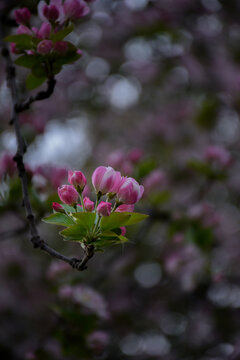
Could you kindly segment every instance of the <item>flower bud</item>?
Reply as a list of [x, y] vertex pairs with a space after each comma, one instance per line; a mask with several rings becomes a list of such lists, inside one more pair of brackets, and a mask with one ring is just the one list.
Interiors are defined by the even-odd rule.
[[121, 235], [124, 236], [126, 235], [126, 227], [120, 227], [121, 231]]
[[132, 150], [129, 154], [129, 158], [131, 162], [135, 164], [136, 163], [138, 163], [141, 159], [143, 155], [143, 152], [138, 148], [136, 148]]
[[59, 12], [58, 8], [54, 5], [45, 5], [43, 8], [43, 14], [46, 18], [48, 20], [51, 22], [53, 22], [57, 20], [59, 16]]
[[142, 196], [144, 191], [144, 187], [143, 186], [138, 184], [138, 182], [134, 179], [129, 177], [128, 179], [126, 176], [122, 182], [118, 190], [117, 195], [118, 201], [123, 203], [126, 204], [134, 204], [138, 201], [139, 201]]
[[45, 39], [49, 38], [51, 31], [51, 25], [47, 23], [43, 23], [38, 31], [37, 30], [36, 36], [41, 39]]
[[112, 204], [108, 202], [101, 201], [97, 207], [97, 211], [99, 215], [104, 216], [109, 216], [111, 212], [111, 208]]
[[20, 24], [28, 24], [31, 16], [31, 13], [28, 8], [24, 8], [16, 10], [15, 9], [14, 14], [15, 18], [17, 23]]
[[118, 187], [120, 181], [119, 174], [111, 167], [107, 167], [101, 166], [97, 168], [96, 168], [92, 176], [92, 182], [96, 192], [99, 193], [99, 192], [103, 195], [107, 193], [112, 191], [113, 187]]
[[82, 191], [87, 183], [86, 178], [82, 172], [80, 171], [68, 171], [68, 181], [69, 183], [77, 188], [78, 188]]
[[43, 40], [38, 44], [37, 48], [37, 52], [42, 55], [47, 55], [51, 52], [53, 45], [52, 41], [50, 40]]
[[91, 212], [94, 210], [94, 202], [92, 201], [87, 197], [85, 197], [83, 201], [85, 210]]
[[16, 54], [18, 54], [22, 52], [18, 50], [17, 47], [16, 43], [12, 43], [14, 42], [10, 43], [10, 49], [11, 53]]
[[133, 212], [134, 210], [134, 205], [131, 205], [123, 204], [119, 206], [118, 206], [116, 210], [114, 211], [117, 212]]
[[53, 210], [55, 210], [57, 212], [64, 212], [64, 209], [62, 205], [56, 202], [53, 202], [52, 205]]
[[25, 34], [30, 35], [32, 35], [32, 31], [26, 26], [24, 25], [20, 25], [17, 30], [17, 32], [16, 30], [17, 35]]
[[78, 197], [78, 193], [74, 187], [70, 185], [64, 185], [58, 188], [58, 193], [59, 197], [63, 203], [68, 204], [66, 205], [71, 205], [77, 203]]
[[64, 12], [67, 19], [74, 20], [80, 19], [82, 17], [88, 14], [90, 10], [88, 6], [84, 1], [80, 0], [65, 0], [63, 7], [64, 7]]
[[54, 51], [60, 54], [65, 54], [68, 50], [68, 43], [65, 41], [57, 41], [54, 45]]

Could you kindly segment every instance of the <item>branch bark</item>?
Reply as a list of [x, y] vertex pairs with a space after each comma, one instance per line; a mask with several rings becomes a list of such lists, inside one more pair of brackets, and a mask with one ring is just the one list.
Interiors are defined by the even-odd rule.
[[23, 198], [23, 201], [25, 208], [31, 235], [31, 241], [35, 249], [36, 247], [46, 252], [53, 257], [66, 262], [74, 268], [81, 271], [86, 269], [86, 262], [94, 255], [86, 251], [83, 259], [71, 258], [64, 255], [51, 248], [39, 235], [34, 214], [32, 208], [29, 195], [27, 174], [25, 168], [23, 158], [26, 151], [27, 147], [21, 132], [18, 116], [18, 113], [28, 108], [33, 101], [38, 100], [42, 100], [50, 96], [53, 92], [56, 83], [55, 79], [49, 79], [48, 88], [44, 93], [44, 91], [31, 98], [21, 105], [19, 103], [15, 77], [15, 68], [9, 51], [5, 44], [2, 47], [2, 54], [5, 59], [7, 75], [7, 82], [11, 93], [12, 101], [12, 115], [11, 122], [14, 127], [17, 144], [17, 151], [14, 160], [17, 164], [18, 174], [21, 181]]

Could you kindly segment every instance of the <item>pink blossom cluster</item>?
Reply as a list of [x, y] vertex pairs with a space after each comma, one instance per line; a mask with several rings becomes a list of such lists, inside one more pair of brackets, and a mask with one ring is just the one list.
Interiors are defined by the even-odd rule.
[[222, 167], [228, 167], [232, 162], [232, 157], [230, 153], [223, 147], [218, 145], [209, 145], [205, 150], [204, 156], [206, 160], [212, 163], [214, 162], [216, 164]]
[[[101, 167], [96, 168], [92, 175], [92, 183], [96, 193], [97, 199], [96, 205], [88, 196], [83, 197], [83, 193], [87, 183], [86, 177], [84, 175], [81, 171], [68, 171], [68, 181], [70, 185], [64, 185], [58, 188], [58, 193], [59, 197], [64, 204], [71, 205], [77, 205], [80, 196], [81, 203], [80, 205], [84, 211], [88, 211], [92, 212], [95, 209], [100, 216], [109, 216], [112, 211], [122, 212], [127, 211], [133, 211], [135, 203], [140, 200], [144, 191], [144, 187], [138, 183], [135, 179], [128, 177], [121, 176], [120, 172], [116, 171], [111, 167], [99, 166]], [[53, 203], [54, 210], [59, 212], [63, 211], [62, 205], [57, 203]], [[108, 201], [100, 201], [101, 197], [106, 195]], [[116, 201], [114, 207], [110, 200], [115, 198]]]
[[141, 160], [143, 155], [142, 151], [138, 148], [133, 148], [130, 152], [126, 153], [121, 150], [117, 150], [111, 153], [107, 158], [107, 162], [112, 166], [118, 169], [122, 172], [127, 175], [131, 175], [133, 173], [134, 167]]
[[[16, 31], [17, 35], [26, 34], [42, 41], [38, 42], [36, 49], [33, 45], [33, 49], [28, 49], [26, 54], [33, 55], [35, 52], [41, 55], [47, 55], [53, 52], [60, 54], [65, 54], [68, 50], [69, 46], [67, 41], [60, 40], [55, 42], [50, 39], [51, 35], [61, 30], [68, 25], [69, 21], [75, 21], [85, 16], [91, 11], [87, 3], [91, 1], [75, 0], [50, 0], [49, 4], [42, 0], [38, 5], [38, 16], [42, 21], [40, 28], [32, 27], [31, 26], [30, 22], [32, 15], [28, 8], [23, 8], [15, 10], [14, 14], [17, 24], [19, 25]], [[18, 54], [22, 52], [15, 43], [11, 43], [11, 52]], [[81, 53], [81, 49], [77, 52]]]

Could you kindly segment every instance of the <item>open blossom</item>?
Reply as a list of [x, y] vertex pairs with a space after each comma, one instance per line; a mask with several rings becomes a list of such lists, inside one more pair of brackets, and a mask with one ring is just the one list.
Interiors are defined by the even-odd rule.
[[38, 44], [37, 48], [37, 52], [42, 55], [47, 55], [51, 52], [53, 45], [52, 41], [50, 40], [43, 40]]
[[72, 185], [76, 187], [79, 187], [82, 191], [87, 183], [86, 178], [82, 172], [80, 171], [69, 171], [68, 174], [68, 182]]
[[63, 7], [64, 7], [64, 12], [67, 19], [73, 20], [77, 20], [84, 16], [88, 14], [90, 10], [88, 6], [84, 1], [80, 0], [65, 0]]
[[99, 215], [104, 216], [109, 216], [111, 212], [111, 208], [112, 204], [109, 202], [107, 202], [101, 201], [97, 207], [97, 211]]
[[111, 167], [107, 167], [101, 166], [97, 168], [96, 168], [92, 176], [92, 182], [95, 189], [97, 193], [99, 192], [103, 195], [107, 193], [112, 191], [113, 187], [117, 187], [120, 181], [121, 180], [119, 174], [121, 174], [117, 172]]
[[78, 193], [74, 187], [70, 185], [64, 185], [58, 188], [58, 193], [59, 197], [63, 203], [68, 204], [66, 205], [71, 205], [77, 203], [78, 197]]
[[119, 201], [125, 204], [134, 204], [141, 199], [142, 196], [144, 191], [144, 187], [143, 186], [138, 184], [138, 183], [135, 179], [128, 177], [130, 178], [125, 177], [122, 183], [119, 188], [117, 194], [118, 201]]
[[85, 197], [83, 200], [85, 210], [88, 211], [92, 212], [94, 209], [94, 202], [89, 199], [88, 197]]
[[20, 24], [28, 24], [31, 16], [31, 13], [28, 8], [21, 8], [23, 9], [18, 9], [14, 11], [14, 15], [17, 23]]

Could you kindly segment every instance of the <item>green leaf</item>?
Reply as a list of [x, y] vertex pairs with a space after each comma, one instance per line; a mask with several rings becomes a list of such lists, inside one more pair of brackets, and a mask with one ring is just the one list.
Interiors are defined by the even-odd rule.
[[83, 237], [85, 237], [87, 232], [85, 228], [81, 225], [77, 224], [79, 225], [74, 224], [76, 225], [71, 226], [66, 229], [62, 230], [60, 233], [60, 235], [66, 238], [68, 239], [66, 240], [77, 241], [81, 241]]
[[113, 240], [118, 239], [118, 235], [114, 232], [110, 231], [105, 231], [101, 233], [100, 238], [106, 240]]
[[28, 68], [32, 68], [36, 63], [41, 62], [41, 57], [33, 55], [29, 55], [25, 54], [15, 60], [15, 64], [21, 66]]
[[42, 219], [42, 221], [46, 222], [47, 223], [64, 226], [67, 226], [75, 224], [74, 220], [68, 216], [62, 213], [54, 213], [49, 216]]
[[7, 42], [12, 42], [16, 43], [17, 47], [20, 48], [27, 49], [31, 49], [32, 47], [32, 39], [33, 39], [31, 35], [24, 34], [21, 34], [17, 35], [11, 35], [7, 36], [4, 40]]
[[71, 213], [75, 213], [76, 212], [75, 208], [69, 205], [65, 204], [61, 204], [65, 211]]
[[88, 230], [89, 230], [94, 226], [95, 222], [96, 215], [95, 213], [87, 212], [80, 212], [78, 213], [74, 213], [73, 216], [76, 220], [77, 224], [79, 224], [84, 228]]
[[131, 215], [130, 216], [129, 220], [125, 223], [126, 226], [133, 225], [144, 220], [149, 217], [149, 215], [133, 212], [125, 212], [121, 214]]
[[47, 74], [46, 75], [46, 70], [44, 64], [39, 63], [35, 64], [32, 68], [32, 73], [35, 77], [40, 78], [45, 78]]
[[103, 231], [105, 230], [109, 230], [113, 229], [118, 228], [121, 226], [123, 226], [127, 223], [131, 216], [131, 213], [126, 213], [114, 212], [110, 214], [110, 216], [103, 217], [101, 221], [100, 226]]
[[41, 77], [36, 77], [31, 73], [30, 73], [27, 78], [26, 81], [26, 85], [28, 90], [32, 90], [40, 86], [46, 79], [46, 77], [40, 78]]
[[113, 246], [114, 245], [118, 245], [126, 242], [129, 240], [125, 237], [121, 235], [119, 236], [117, 236], [112, 232], [103, 232], [99, 239], [94, 242], [94, 247], [95, 245], [96, 249], [101, 249], [105, 247]]
[[71, 25], [67, 27], [66, 27], [63, 29], [57, 32], [52, 35], [51, 35], [50, 39], [55, 42], [57, 41], [61, 41], [62, 40], [69, 34], [73, 31], [74, 27], [75, 26]]

